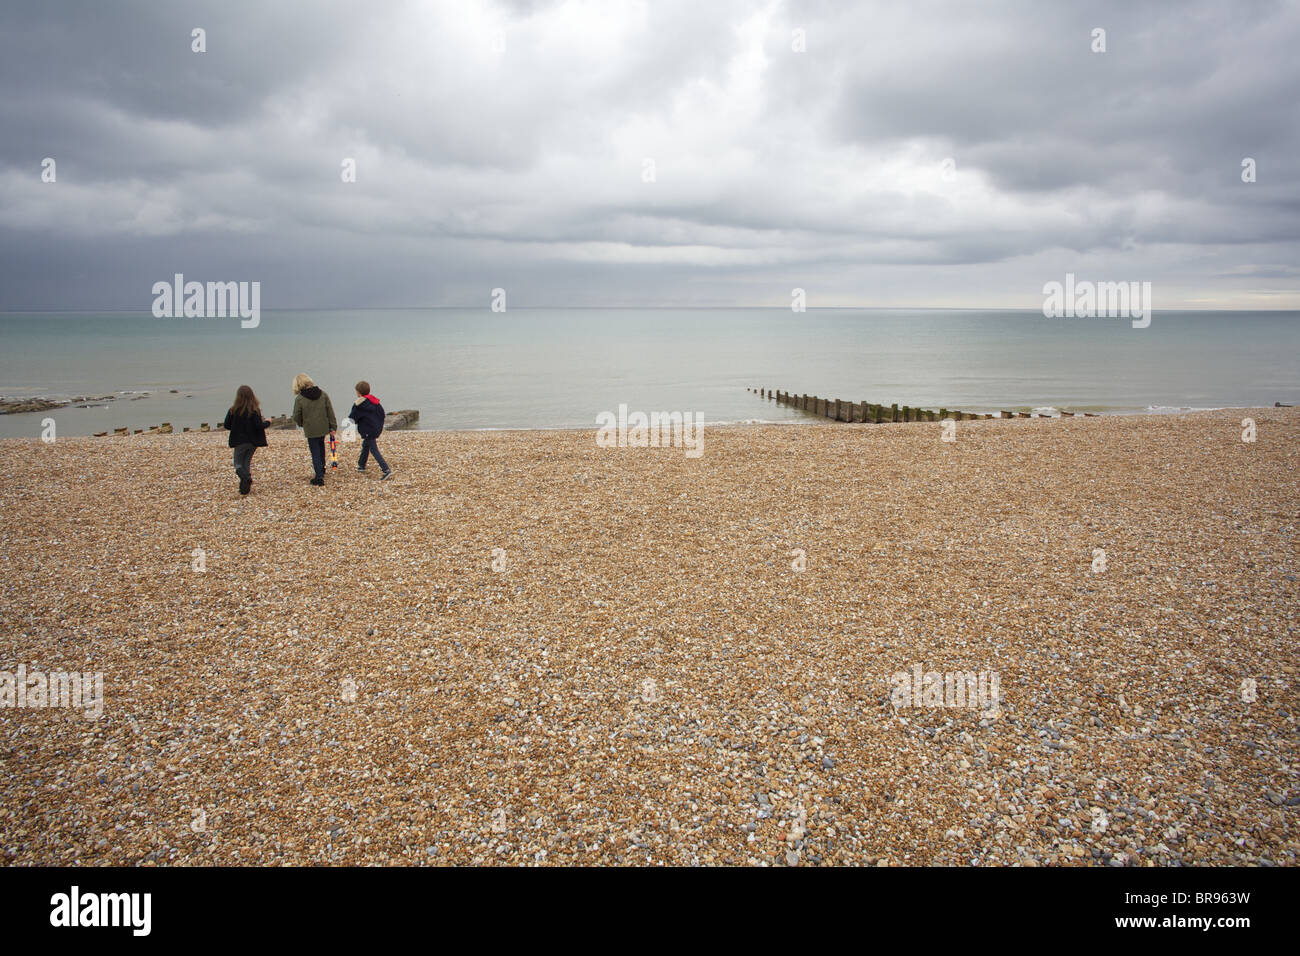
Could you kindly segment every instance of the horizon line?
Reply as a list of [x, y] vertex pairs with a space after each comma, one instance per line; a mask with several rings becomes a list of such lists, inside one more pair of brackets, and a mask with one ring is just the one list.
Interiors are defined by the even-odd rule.
[[[265, 313], [288, 312], [406, 311], [471, 311], [484, 310], [491, 314], [507, 314], [511, 311], [548, 310], [612, 310], [616, 309], [648, 311], [699, 310], [738, 310], [792, 311], [788, 305], [542, 305], [512, 306], [501, 312], [494, 312], [490, 306], [478, 305], [420, 305], [388, 306], [359, 305], [355, 306], [303, 306], [263, 308], [258, 311]], [[1041, 307], [959, 306], [851, 306], [808, 306], [802, 312], [825, 311], [948, 311], [1041, 313]], [[70, 314], [142, 315], [153, 317], [150, 309], [0, 309], [0, 315], [28, 314], [47, 315]], [[1254, 308], [1242, 307], [1194, 308], [1152, 308], [1152, 313], [1191, 312], [1205, 313], [1224, 312], [1300, 312], [1300, 305], [1293, 307]], [[170, 318], [206, 318], [178, 316]]]

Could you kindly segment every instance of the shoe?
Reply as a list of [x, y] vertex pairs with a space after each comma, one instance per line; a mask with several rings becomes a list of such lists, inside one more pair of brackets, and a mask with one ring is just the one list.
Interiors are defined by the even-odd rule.
[[251, 478], [243, 477], [240, 481], [239, 491], [240, 495], [248, 495], [252, 482]]
[[310, 484], [316, 486], [323, 486], [325, 483], [323, 478], [314, 477], [310, 480]]
[[393, 471], [391, 468], [382, 473], [381, 481], [386, 480], [392, 475]]
[[356, 470], [359, 472], [364, 473], [367, 469], [363, 466], [358, 466]]

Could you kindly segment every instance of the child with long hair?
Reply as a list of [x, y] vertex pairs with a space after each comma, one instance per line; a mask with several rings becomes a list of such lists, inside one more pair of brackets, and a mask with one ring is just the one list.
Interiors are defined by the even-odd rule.
[[247, 385], [240, 385], [237, 390], [234, 403], [225, 416], [224, 427], [229, 433], [228, 444], [233, 450], [233, 460], [236, 473], [240, 480], [239, 495], [248, 495], [252, 485], [251, 463], [254, 452], [258, 447], [267, 447], [266, 430], [270, 422], [264, 419], [259, 403], [252, 389]]

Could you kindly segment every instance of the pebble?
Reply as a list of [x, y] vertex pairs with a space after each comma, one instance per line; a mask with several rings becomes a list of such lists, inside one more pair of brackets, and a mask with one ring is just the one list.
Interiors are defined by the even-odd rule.
[[[6, 663], [104, 672], [106, 705], [100, 720], [51, 709], [6, 710], [0, 720], [4, 862], [16, 865], [272, 865], [457, 864], [884, 865], [1296, 865], [1294, 652], [1296, 555], [1298, 411], [1262, 409], [1256, 444], [1240, 442], [1240, 410], [1167, 416], [959, 423], [957, 443], [940, 444], [934, 424], [715, 427], [699, 460], [672, 449], [599, 449], [588, 432], [397, 433], [382, 440], [397, 469], [389, 482], [342, 469], [315, 490], [300, 437], [276, 432], [254, 460], [253, 494], [241, 498], [219, 433], [8, 442], [10, 470], [0, 488], [0, 619], [6, 623]], [[998, 673], [1000, 708], [891, 707], [891, 678], [912, 668]], [[506, 573], [493, 572], [493, 548], [509, 555]], [[1095, 548], [1107, 552], [1105, 573], [1090, 570]], [[804, 572], [789, 567], [794, 548], [808, 553]], [[206, 551], [206, 572], [192, 571], [193, 549]], [[1259, 682], [1253, 701], [1242, 700], [1245, 678]], [[504, 835], [491, 830], [497, 808], [509, 823]]]

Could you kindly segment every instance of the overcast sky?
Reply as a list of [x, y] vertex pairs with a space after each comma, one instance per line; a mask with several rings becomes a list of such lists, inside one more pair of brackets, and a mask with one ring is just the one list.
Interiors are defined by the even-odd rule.
[[[1293, 2], [774, 2], [506, 2], [102, 2], [9, 2], [0, 9], [0, 309], [150, 309], [152, 284], [182, 271], [189, 280], [260, 280], [263, 308], [488, 304], [493, 287], [506, 288], [509, 305], [789, 305], [792, 287], [806, 288], [808, 306], [1041, 307], [1043, 284], [1072, 271], [1082, 279], [1152, 281], [1155, 308], [1300, 308], [1300, 4]], [[206, 30], [206, 53], [192, 52], [192, 29]], [[1256, 160], [1256, 183], [1241, 181], [1244, 158]], [[1106, 53], [1093, 53], [1093, 28], [1105, 29]], [[44, 158], [55, 159], [56, 182], [41, 181]], [[346, 158], [356, 161], [356, 183], [341, 181]]]

